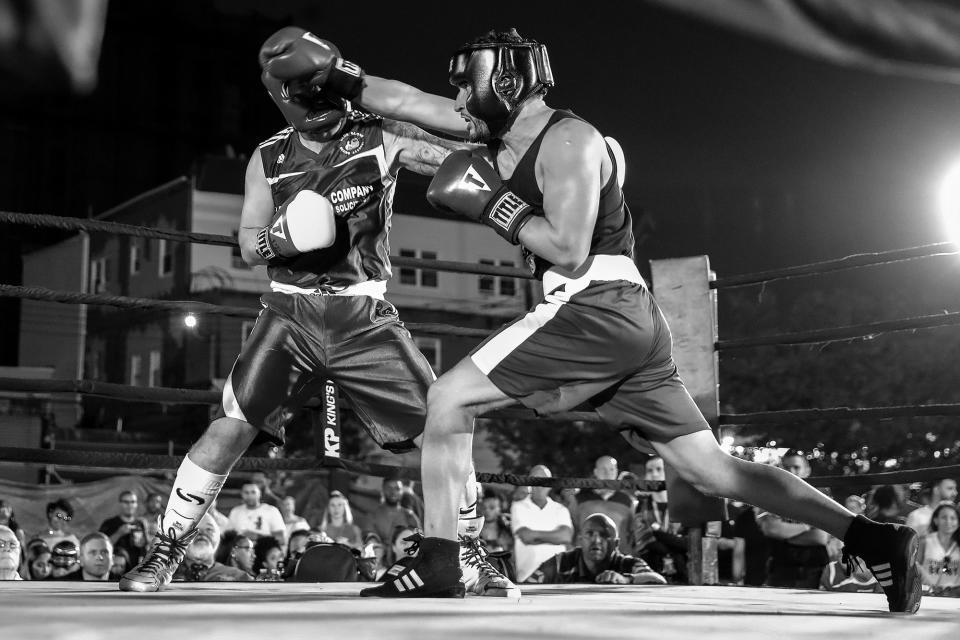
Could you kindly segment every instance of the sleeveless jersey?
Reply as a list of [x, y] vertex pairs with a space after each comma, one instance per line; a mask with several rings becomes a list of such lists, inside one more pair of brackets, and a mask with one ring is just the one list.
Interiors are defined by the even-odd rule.
[[[632, 219], [614, 170], [601, 190], [597, 218], [592, 235], [589, 255], [623, 255], [633, 258], [634, 238], [632, 231]], [[543, 211], [543, 195], [537, 184], [535, 173], [535, 165], [542, 142], [548, 130], [559, 121], [568, 118], [583, 120], [568, 110], [555, 110], [543, 129], [521, 158], [506, 185], [523, 200]], [[524, 255], [535, 276], [539, 279], [553, 264], [524, 248]], [[499, 170], [496, 160], [499, 143], [490, 147], [495, 167]], [[616, 167], [612, 151], [607, 147], [608, 154]]]
[[391, 219], [395, 180], [389, 173], [383, 144], [382, 119], [361, 113], [338, 139], [328, 142], [319, 154], [305, 147], [296, 131], [291, 127], [279, 132], [259, 145], [264, 173], [271, 188], [275, 212], [287, 200], [301, 190], [309, 189], [326, 196], [334, 207], [336, 236], [333, 246], [302, 254], [280, 265], [268, 266], [268, 273], [273, 282], [332, 293], [368, 280], [387, 280], [391, 277], [388, 237]]

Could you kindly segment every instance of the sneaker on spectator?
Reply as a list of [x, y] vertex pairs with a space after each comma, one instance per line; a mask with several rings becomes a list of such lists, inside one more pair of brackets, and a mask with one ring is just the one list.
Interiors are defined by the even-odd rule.
[[145, 592], [154, 592], [162, 590], [171, 582], [173, 574], [183, 560], [187, 546], [196, 535], [198, 530], [194, 528], [177, 538], [175, 529], [165, 530], [162, 515], [158, 530], [153, 542], [151, 551], [141, 563], [123, 575], [119, 582], [120, 591]]
[[919, 609], [922, 593], [922, 581], [916, 564], [919, 542], [917, 534], [913, 529], [899, 524], [874, 522], [862, 516], [855, 516], [844, 539], [843, 559], [852, 565], [854, 556], [863, 560], [884, 591], [890, 612], [914, 613]]
[[[404, 598], [464, 598], [465, 592], [458, 560], [458, 543], [451, 540], [424, 537], [420, 543], [419, 554], [408, 564], [395, 572], [396, 577], [374, 587], [362, 589], [360, 595], [365, 597]], [[388, 572], [396, 569], [399, 565], [394, 565]]]
[[487, 560], [487, 552], [478, 537], [461, 533], [459, 537], [460, 545], [460, 565], [463, 575], [462, 580], [468, 592], [482, 596], [503, 597], [519, 599], [521, 595], [521, 590]]

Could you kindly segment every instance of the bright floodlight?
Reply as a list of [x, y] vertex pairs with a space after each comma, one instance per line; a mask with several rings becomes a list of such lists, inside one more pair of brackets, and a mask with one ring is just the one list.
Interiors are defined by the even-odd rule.
[[198, 322], [197, 317], [193, 313], [189, 313], [184, 316], [183, 322], [186, 327], [191, 329], [196, 327]]
[[960, 244], [960, 161], [946, 173], [941, 184], [938, 196], [938, 206], [944, 221], [948, 239], [956, 244]]

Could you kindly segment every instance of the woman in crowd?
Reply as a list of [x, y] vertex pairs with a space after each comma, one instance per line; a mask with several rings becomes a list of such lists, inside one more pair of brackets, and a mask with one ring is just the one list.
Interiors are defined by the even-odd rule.
[[239, 569], [254, 577], [254, 544], [249, 538], [234, 531], [227, 531], [223, 535], [215, 557], [216, 561], [227, 566]]
[[42, 540], [37, 538], [30, 541], [27, 546], [26, 557], [26, 571], [21, 574], [25, 579], [32, 580], [45, 580], [52, 574], [51, 555], [51, 550]]
[[937, 505], [932, 514], [928, 534], [921, 538], [918, 556], [918, 563], [924, 586], [929, 587], [931, 595], [944, 595], [960, 597], [960, 511], [957, 506], [951, 502], [942, 502]]
[[257, 540], [254, 546], [254, 576], [258, 579], [264, 579], [269, 580], [280, 579], [283, 568], [282, 563], [284, 556], [283, 548], [281, 542], [272, 536], [263, 536]]
[[324, 513], [319, 529], [336, 542], [360, 549], [362, 543], [360, 529], [354, 524], [352, 512], [349, 502], [345, 496], [339, 491], [334, 491], [330, 494], [330, 498]]
[[416, 532], [414, 528], [399, 526], [394, 529], [391, 538], [391, 561], [395, 562], [401, 558], [415, 556], [417, 552], [417, 543], [411, 540], [406, 540]]

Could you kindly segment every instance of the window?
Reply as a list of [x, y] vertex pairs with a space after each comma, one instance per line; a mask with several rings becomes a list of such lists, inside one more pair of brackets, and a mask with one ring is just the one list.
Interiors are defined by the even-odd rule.
[[151, 350], [149, 354], [148, 386], [152, 387], [161, 386], [162, 379], [161, 364], [161, 352], [158, 350]]
[[[429, 287], [436, 288], [438, 285], [438, 272], [434, 270], [422, 269], [420, 271], [420, 285], [424, 287]], [[437, 253], [432, 251], [422, 251], [420, 257], [424, 260], [437, 260]]]
[[140, 238], [132, 238], [130, 242], [129, 265], [129, 271], [131, 275], [139, 273], [141, 266], [141, 255]]
[[[410, 267], [400, 267], [400, 283], [403, 284], [417, 286], [417, 269]], [[417, 258], [416, 251], [407, 249], [401, 249], [399, 255], [406, 258]]]
[[[478, 279], [478, 292], [487, 294], [495, 292], [495, 282], [496, 278], [494, 276], [486, 275], [480, 275]], [[495, 261], [487, 259], [480, 259], [479, 264], [487, 266], [494, 266]]]
[[437, 338], [415, 336], [414, 341], [418, 348], [430, 364], [435, 373], [441, 372], [441, 340]]
[[[438, 272], [430, 269], [421, 269], [413, 267], [400, 267], [400, 283], [406, 285], [428, 287], [434, 288], [438, 287]], [[399, 256], [409, 258], [418, 258], [422, 260], [437, 260], [439, 255], [434, 251], [420, 251], [408, 249], [400, 249]]]
[[172, 274], [173, 269], [173, 255], [170, 247], [165, 239], [158, 239], [158, 275], [162, 277]]
[[142, 359], [140, 355], [132, 355], [130, 359], [129, 382], [130, 386], [140, 386], [142, 373]]
[[90, 261], [89, 278], [89, 293], [100, 293], [106, 291], [107, 269], [107, 262], [106, 258], [99, 258]]
[[251, 333], [253, 329], [255, 324], [255, 320], [244, 320], [241, 324], [241, 347], [245, 344]]
[[[516, 279], [509, 277], [499, 277], [499, 294], [505, 296], [515, 296], [517, 292]], [[513, 261], [508, 261], [500, 260], [500, 266], [507, 267], [513, 267], [515, 266]]]

